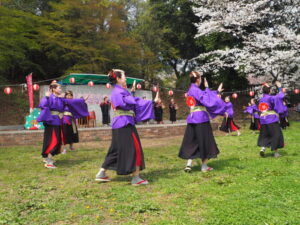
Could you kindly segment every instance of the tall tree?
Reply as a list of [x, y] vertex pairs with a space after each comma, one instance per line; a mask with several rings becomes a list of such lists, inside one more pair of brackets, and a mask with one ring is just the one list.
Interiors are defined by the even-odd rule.
[[199, 16], [200, 20], [198, 24], [198, 37], [206, 36], [218, 32], [223, 32], [237, 39], [239, 44], [233, 47], [229, 47], [213, 51], [199, 55], [198, 59], [208, 59], [208, 62], [199, 67], [205, 71], [218, 71], [225, 68], [234, 68], [247, 74], [251, 78], [259, 76], [264, 76], [264, 80], [275, 81], [279, 79], [288, 84], [293, 85], [300, 81], [300, 70], [299, 66], [300, 60], [300, 39], [299, 34], [300, 6], [299, 1], [273, 0], [246, 1], [228, 0], [217, 1], [195, 0], [198, 5], [195, 9], [195, 13]]
[[192, 66], [191, 59], [197, 56], [201, 51], [201, 49], [194, 38], [197, 32], [197, 27], [193, 24], [199, 22], [199, 18], [194, 13], [192, 9], [193, 3], [188, 0], [171, 0], [167, 1], [163, 0], [149, 0], [148, 8], [141, 18], [139, 30], [142, 37], [142, 42], [146, 44], [156, 55], [157, 57], [162, 63], [171, 67], [176, 75], [177, 79], [182, 78], [190, 68]]

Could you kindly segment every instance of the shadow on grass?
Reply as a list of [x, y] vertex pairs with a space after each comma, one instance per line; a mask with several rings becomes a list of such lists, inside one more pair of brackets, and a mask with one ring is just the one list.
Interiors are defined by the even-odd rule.
[[[176, 175], [173, 174], [180, 172], [179, 171], [183, 170], [183, 168], [174, 168], [170, 169], [160, 169], [147, 171], [141, 171], [141, 172], [140, 176], [145, 179], [150, 180], [148, 181], [154, 182], [158, 180], [158, 179], [167, 178], [172, 178]], [[132, 180], [131, 179], [130, 175], [123, 176], [121, 175], [113, 178], [112, 181], [124, 181], [128, 182], [128, 180]]]
[[[274, 158], [274, 151], [269, 150], [266, 154], [265, 152], [265, 156], [262, 158], [270, 158], [268, 157]], [[279, 154], [282, 156], [288, 156], [288, 152], [283, 150], [281, 152], [279, 149]], [[279, 158], [281, 158], [280, 156]]]
[[85, 162], [94, 160], [94, 159], [92, 156], [91, 158], [81, 159], [58, 159], [55, 164], [60, 168], [68, 168], [72, 167], [77, 166], [80, 164], [85, 163]]
[[237, 158], [231, 158], [227, 159], [222, 159], [216, 160], [212, 162], [209, 162], [209, 166], [213, 167], [215, 171], [216, 170], [221, 171], [223, 170], [227, 170], [225, 169], [229, 167], [238, 168], [239, 170], [240, 166], [239, 165], [241, 161]]
[[[159, 181], [157, 180], [162, 179], [175, 178], [177, 173], [178, 174], [181, 170], [183, 172], [185, 165], [184, 163], [181, 168], [177, 167], [160, 169], [153, 170], [149, 169], [149, 171], [146, 170], [145, 172], [141, 171], [141, 177], [146, 179], [152, 182]], [[224, 170], [229, 167], [232, 167], [240, 169], [239, 165], [238, 165], [240, 161], [238, 158], [229, 158], [231, 159], [226, 159], [222, 160], [222, 159], [211, 162], [210, 164], [215, 170], [220, 171]], [[117, 181], [128, 182], [131, 178], [129, 175], [125, 176], [120, 175], [113, 178], [112, 177], [112, 181]], [[193, 166], [192, 169], [192, 173], [195, 172], [201, 172], [201, 166], [198, 162], [198, 165]]]

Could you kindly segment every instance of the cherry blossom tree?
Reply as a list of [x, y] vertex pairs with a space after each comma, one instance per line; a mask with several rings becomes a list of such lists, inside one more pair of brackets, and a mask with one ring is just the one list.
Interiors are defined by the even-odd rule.
[[194, 0], [197, 6], [194, 10], [195, 14], [200, 18], [200, 22], [197, 24], [198, 30], [197, 38], [221, 32], [227, 33], [237, 40], [236, 46], [204, 53], [195, 58], [196, 61], [206, 62], [199, 65], [199, 69], [205, 71], [211, 71], [217, 73], [219, 69], [229, 67], [246, 73], [251, 84], [255, 77], [259, 77], [269, 82], [274, 82], [279, 79], [287, 86], [295, 86], [300, 80], [300, 0], [207, 0]]

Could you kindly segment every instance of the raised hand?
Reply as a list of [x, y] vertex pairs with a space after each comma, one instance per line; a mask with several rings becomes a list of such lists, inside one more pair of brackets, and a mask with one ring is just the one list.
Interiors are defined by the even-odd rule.
[[221, 83], [218, 88], [218, 92], [220, 93], [224, 90], [223, 87], [223, 83]]
[[282, 86], [281, 82], [277, 81], [276, 80], [275, 84], [278, 88], [282, 87]]
[[135, 92], [136, 90], [136, 80], [134, 80], [131, 90], [131, 92]]
[[209, 87], [208, 83], [205, 77], [204, 80], [204, 85], [207, 89]]

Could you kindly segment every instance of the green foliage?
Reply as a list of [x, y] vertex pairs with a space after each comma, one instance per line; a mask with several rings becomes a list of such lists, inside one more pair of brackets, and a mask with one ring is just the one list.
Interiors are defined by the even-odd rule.
[[[194, 15], [192, 10], [193, 2], [186, 0], [174, 0], [170, 1], [158, 0], [150, 0], [149, 4], [144, 13], [140, 18], [137, 28], [142, 40], [156, 55], [159, 60], [173, 69], [177, 77], [178, 78], [185, 73], [189, 65], [188, 60], [198, 55], [201, 50], [197, 45], [194, 37], [197, 32], [197, 30], [194, 24], [198, 21], [198, 17]], [[177, 67], [182, 64], [181, 70]]]
[[155, 143], [144, 139], [143, 144], [147, 168], [141, 175], [150, 181], [150, 185], [142, 187], [132, 187], [129, 183], [131, 176], [116, 176], [114, 172], [108, 171], [113, 181], [105, 184], [94, 183], [94, 178], [101, 162], [105, 157], [109, 143], [104, 142], [98, 143], [103, 147], [95, 149], [94, 144], [84, 143], [74, 151], [56, 157], [58, 169], [52, 170], [44, 169], [39, 153], [41, 146], [2, 147], [0, 153], [0, 224], [140, 224], [195, 224], [216, 225], [231, 224], [236, 225], [243, 224], [247, 225], [258, 224], [300, 224], [299, 210], [300, 206], [299, 190], [300, 186], [299, 169], [298, 135], [300, 128], [300, 122], [291, 122], [291, 127], [284, 131], [286, 146], [280, 152], [283, 156], [279, 158], [274, 158], [268, 149], [265, 158], [259, 158], [259, 149], [256, 145], [258, 135], [243, 129], [241, 136], [221, 136], [215, 137], [221, 152], [218, 159], [213, 159], [208, 164], [216, 169], [209, 173], [201, 173], [199, 164], [194, 160], [191, 174], [184, 173], [183, 169], [186, 162], [177, 156], [182, 139], [182, 137], [156, 139]]

